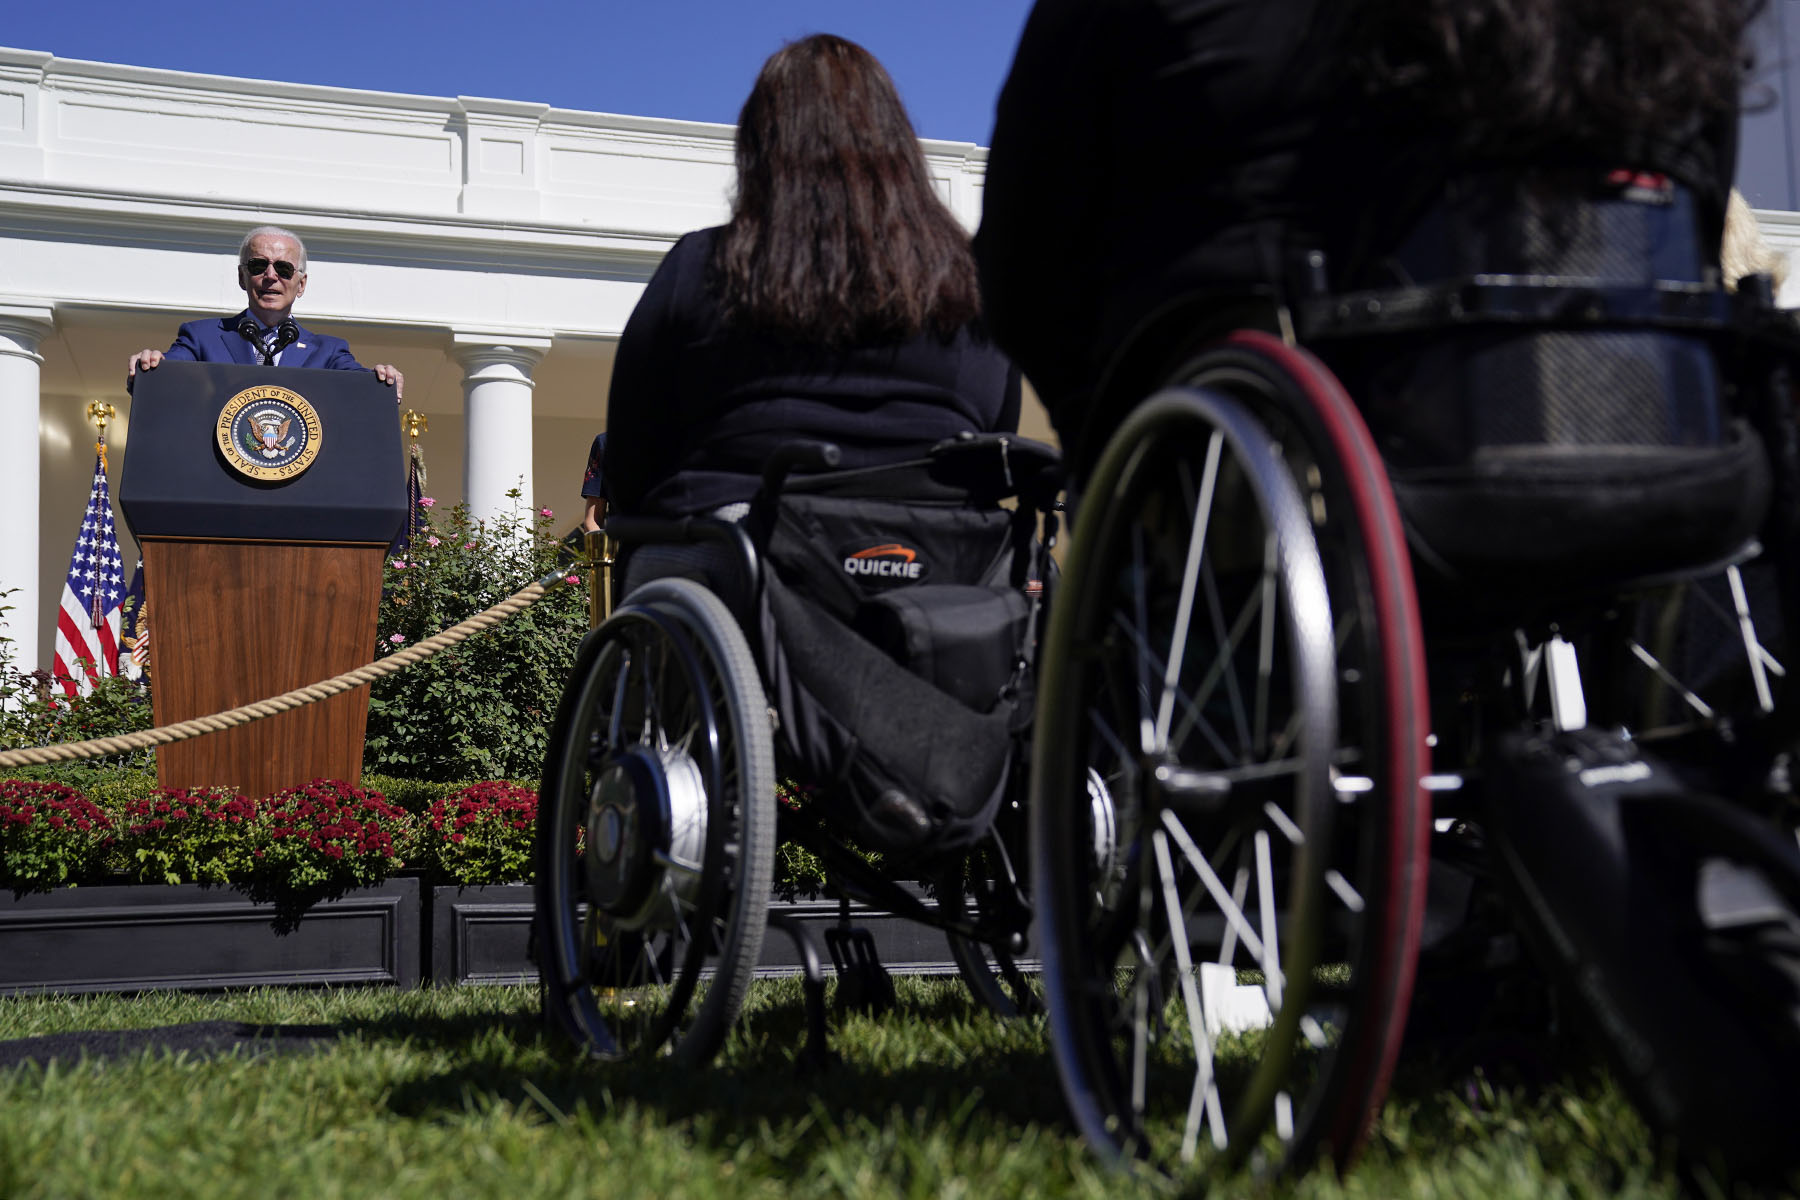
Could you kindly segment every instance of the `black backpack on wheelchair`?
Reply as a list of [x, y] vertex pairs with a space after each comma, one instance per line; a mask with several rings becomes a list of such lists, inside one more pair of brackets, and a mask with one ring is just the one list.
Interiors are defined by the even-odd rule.
[[[777, 736], [787, 760], [811, 783], [834, 792], [832, 815], [858, 843], [880, 850], [958, 850], [985, 836], [1012, 772], [1017, 738], [1029, 724], [1038, 611], [1051, 562], [1038, 534], [1039, 514], [1052, 508], [1060, 481], [1057, 456], [1038, 443], [1005, 436], [970, 437], [942, 445], [925, 461], [875, 470], [795, 477], [754, 504], [747, 521], [764, 546], [758, 655], [772, 704], [781, 717]], [[1025, 501], [1010, 509], [995, 502], [1002, 494], [1023, 494]]]

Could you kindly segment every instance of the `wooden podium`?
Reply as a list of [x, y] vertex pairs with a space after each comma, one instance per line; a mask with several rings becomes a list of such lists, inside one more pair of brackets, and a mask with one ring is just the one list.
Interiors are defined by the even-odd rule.
[[[404, 459], [392, 392], [369, 373], [218, 364], [167, 363], [138, 376], [119, 491], [120, 507], [142, 550], [151, 639], [150, 662], [154, 720], [160, 726], [269, 698], [364, 665], [374, 657], [384, 552], [406, 516]], [[322, 777], [360, 781], [368, 698], [365, 687], [245, 725], [157, 748], [158, 782], [164, 787], [230, 786], [253, 798]]]

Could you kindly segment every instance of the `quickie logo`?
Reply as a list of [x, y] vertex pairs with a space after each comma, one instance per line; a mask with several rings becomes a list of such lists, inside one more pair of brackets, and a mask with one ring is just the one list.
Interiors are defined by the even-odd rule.
[[919, 561], [917, 551], [899, 543], [890, 542], [847, 553], [843, 561], [843, 567], [847, 574], [898, 580], [917, 580], [923, 578], [926, 564]]

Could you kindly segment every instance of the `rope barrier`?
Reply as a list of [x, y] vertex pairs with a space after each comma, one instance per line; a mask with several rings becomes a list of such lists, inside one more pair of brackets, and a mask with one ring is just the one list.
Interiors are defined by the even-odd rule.
[[497, 604], [434, 635], [365, 666], [312, 685], [293, 690], [279, 696], [218, 713], [131, 734], [57, 745], [0, 752], [0, 769], [107, 756], [167, 744], [239, 726], [334, 696], [425, 660], [447, 648], [514, 615], [537, 602], [553, 588], [566, 583], [566, 569], [559, 569], [525, 586]]

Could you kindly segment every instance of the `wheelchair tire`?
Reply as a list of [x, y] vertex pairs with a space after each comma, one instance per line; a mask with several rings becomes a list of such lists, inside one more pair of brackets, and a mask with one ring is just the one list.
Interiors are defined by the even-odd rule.
[[1198, 357], [1180, 374], [1182, 381], [1228, 393], [1245, 405], [1276, 439], [1308, 503], [1330, 591], [1338, 673], [1337, 801], [1326, 901], [1324, 961], [1348, 966], [1348, 982], [1337, 979], [1314, 992], [1314, 1015], [1337, 1038], [1318, 1066], [1288, 1154], [1305, 1165], [1327, 1151], [1341, 1168], [1354, 1158], [1382, 1104], [1409, 1013], [1429, 875], [1431, 809], [1422, 781], [1430, 769], [1430, 720], [1423, 637], [1405, 534], [1380, 456], [1354, 403], [1331, 372], [1311, 354], [1262, 333], [1243, 331]]
[[775, 842], [775, 781], [767, 705], [750, 649], [726, 606], [705, 588], [684, 579], [648, 583], [584, 641], [556, 718], [546, 763], [536, 844], [537, 953], [549, 1021], [586, 1052], [606, 1060], [668, 1052], [683, 1065], [703, 1065], [720, 1047], [739, 1009], [759, 958], [769, 900]]
[[[1333, 770], [1338, 694], [1330, 603], [1306, 502], [1264, 428], [1238, 400], [1217, 391], [1171, 388], [1134, 409], [1104, 450], [1086, 489], [1043, 653], [1029, 808], [1033, 892], [1052, 1045], [1066, 1101], [1082, 1134], [1103, 1156], [1196, 1164], [1205, 1133], [1207, 1168], [1236, 1166], [1258, 1151], [1265, 1128], [1291, 1146], [1299, 1046], [1324, 1038], [1309, 1022], [1334, 811]], [[1233, 1006], [1266, 1007], [1267, 1028], [1234, 1034]], [[1255, 986], [1240, 986], [1238, 967], [1259, 970]]]

